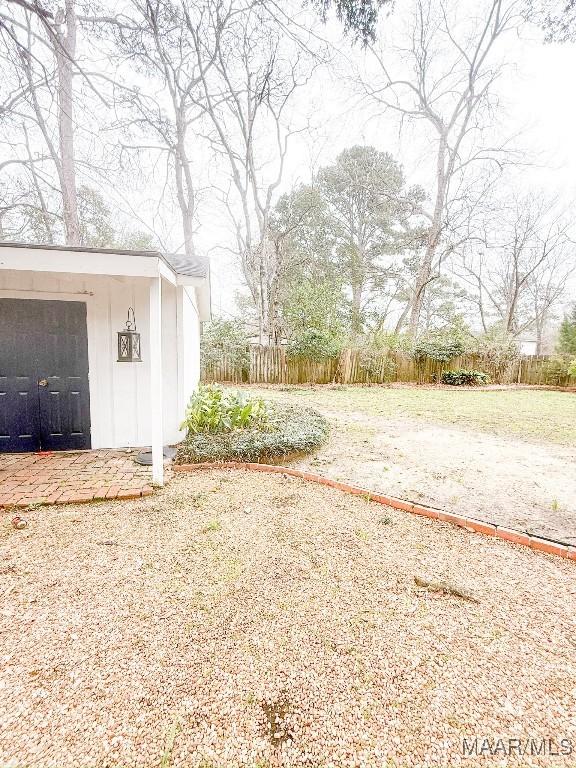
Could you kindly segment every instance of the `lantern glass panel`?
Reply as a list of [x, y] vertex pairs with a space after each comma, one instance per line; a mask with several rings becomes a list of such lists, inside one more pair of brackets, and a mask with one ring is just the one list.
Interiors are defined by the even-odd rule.
[[129, 354], [129, 339], [128, 335], [124, 333], [120, 333], [119, 336], [120, 346], [120, 350], [119, 357], [123, 359], [128, 359], [130, 355]]
[[118, 333], [118, 362], [141, 362], [141, 356], [140, 333], [133, 331], [122, 331]]
[[140, 334], [136, 332], [132, 334], [132, 360], [140, 361], [141, 357], [140, 346]]

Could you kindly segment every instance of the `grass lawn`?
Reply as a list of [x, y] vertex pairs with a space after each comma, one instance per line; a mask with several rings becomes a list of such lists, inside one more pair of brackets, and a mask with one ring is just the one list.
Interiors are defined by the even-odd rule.
[[[14, 531], [8, 515], [0, 520], [0, 560], [3, 564], [0, 600], [0, 766], [141, 768], [405, 768], [497, 765], [488, 758], [462, 758], [462, 738], [552, 738], [557, 756], [539, 755], [505, 765], [574, 768], [574, 756], [559, 753], [559, 738], [576, 740], [575, 563], [396, 510], [294, 478], [221, 470], [175, 477], [167, 487], [142, 500], [37, 509], [27, 514], [29, 527]], [[461, 592], [422, 589], [421, 579], [452, 584]]]
[[261, 390], [263, 395], [290, 399], [330, 410], [353, 412], [390, 418], [408, 418], [455, 425], [501, 435], [511, 435], [530, 440], [540, 440], [569, 445], [576, 445], [576, 394], [554, 391], [511, 389], [487, 390], [470, 390], [405, 387], [392, 388], [380, 387], [328, 387], [300, 388], [294, 387], [285, 392], [274, 389]]

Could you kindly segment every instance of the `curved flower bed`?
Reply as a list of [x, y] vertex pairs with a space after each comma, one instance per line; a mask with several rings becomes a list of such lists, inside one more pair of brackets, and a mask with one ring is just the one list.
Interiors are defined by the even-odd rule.
[[176, 464], [196, 463], [220, 461], [274, 461], [288, 456], [309, 453], [324, 443], [328, 436], [329, 428], [327, 420], [319, 413], [313, 409], [286, 405], [268, 404], [269, 418], [265, 428], [255, 428], [239, 429], [222, 433], [206, 433], [190, 434], [180, 446], [175, 460]]

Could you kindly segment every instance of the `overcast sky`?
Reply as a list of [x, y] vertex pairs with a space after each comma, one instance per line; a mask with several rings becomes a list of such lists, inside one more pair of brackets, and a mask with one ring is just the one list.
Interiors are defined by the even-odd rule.
[[[522, 40], [508, 37], [506, 55], [510, 63], [499, 85], [502, 104], [502, 135], [515, 136], [516, 145], [524, 150], [531, 163], [508, 174], [502, 185], [525, 192], [530, 188], [547, 196], [558, 196], [564, 206], [571, 206], [576, 196], [576, 159], [574, 135], [576, 123], [576, 105], [573, 94], [573, 79], [576, 72], [576, 44], [544, 44], [539, 29], [527, 29]], [[323, 33], [343, 52], [335, 76], [325, 69], [319, 70], [308, 88], [301, 93], [295, 108], [295, 121], [308, 112], [313, 130], [293, 142], [287, 165], [283, 189], [289, 189], [294, 182], [309, 180], [312, 169], [332, 162], [344, 147], [359, 143], [372, 144], [378, 149], [392, 152], [403, 163], [408, 181], [430, 187], [429, 149], [424, 136], [415, 136], [410, 130], [400, 135], [394, 115], [375, 115], [373, 109], [361, 103], [359, 89], [354, 87], [352, 74], [354, 69], [365, 72], [367, 54], [340, 39], [333, 22]], [[240, 285], [237, 268], [232, 257], [220, 246], [229, 243], [229, 229], [222, 217], [207, 210], [201, 219], [198, 234], [198, 245], [211, 256], [213, 280], [213, 308], [216, 314], [234, 312], [234, 292]], [[402, 8], [398, 5], [391, 19], [383, 19], [387, 32], [381, 39], [392, 38], [406, 20], [397, 18]]]

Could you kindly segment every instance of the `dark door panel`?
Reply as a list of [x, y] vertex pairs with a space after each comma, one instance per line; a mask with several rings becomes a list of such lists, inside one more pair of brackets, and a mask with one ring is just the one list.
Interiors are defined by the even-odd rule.
[[19, 451], [84, 449], [90, 447], [90, 418], [86, 316], [86, 305], [81, 302], [51, 301], [24, 299], [0, 299], [0, 451]]
[[0, 377], [0, 441], [9, 437], [10, 427], [10, 417], [9, 419], [10, 410], [8, 393], [6, 391], [7, 381], [7, 377]]
[[0, 381], [0, 452], [24, 452], [40, 450], [39, 431], [39, 413], [37, 389], [37, 383], [35, 377], [13, 376], [1, 376]]
[[41, 427], [41, 444], [44, 450], [61, 450], [90, 448], [89, 415], [89, 406], [88, 389], [81, 377], [77, 376], [62, 377], [48, 376], [46, 386], [39, 386], [40, 419]]

